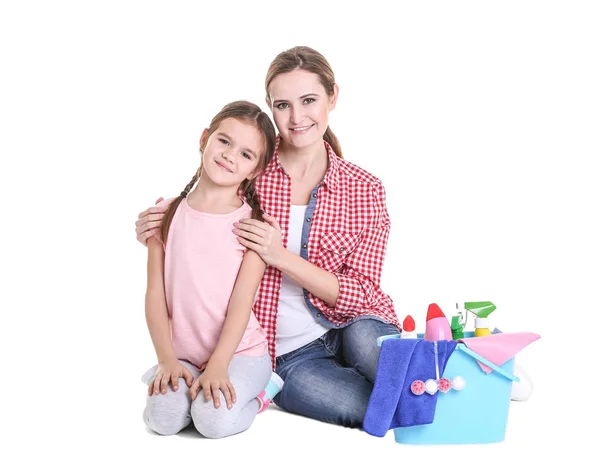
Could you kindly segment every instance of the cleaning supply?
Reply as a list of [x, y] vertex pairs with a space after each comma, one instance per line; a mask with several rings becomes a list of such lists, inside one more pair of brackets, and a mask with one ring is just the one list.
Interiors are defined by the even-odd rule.
[[464, 302], [456, 303], [456, 310], [458, 314], [452, 317], [451, 329], [454, 340], [462, 339], [464, 337], [464, 333], [467, 322], [469, 312], [475, 316], [474, 331], [475, 329], [475, 336], [484, 336], [491, 335], [487, 318], [497, 307], [490, 301], [480, 301], [478, 302]]
[[[439, 396], [426, 394], [421, 396], [413, 394], [410, 389], [411, 383], [415, 380], [428, 380], [436, 377], [434, 354], [434, 343], [420, 339], [405, 339], [390, 337], [382, 341], [373, 390], [370, 396], [363, 422], [363, 430], [373, 436], [384, 437], [389, 429], [427, 425], [433, 423]], [[454, 341], [437, 341], [439, 368], [439, 375], [443, 376], [446, 365], [458, 343]]]
[[471, 312], [475, 315], [475, 337], [486, 336], [492, 335], [488, 326], [487, 317], [497, 308], [492, 302], [486, 301], [484, 302], [465, 302], [464, 305], [465, 309]]
[[429, 304], [426, 320], [426, 328], [424, 336], [424, 339], [431, 342], [443, 340], [453, 340], [452, 332], [448, 321], [444, 313], [436, 303]]
[[451, 329], [454, 340], [458, 340], [464, 338], [464, 332], [466, 327], [468, 314], [464, 309], [464, 302], [458, 303], [457, 301], [456, 306], [456, 315], [452, 316], [451, 321]]
[[[464, 337], [464, 328], [466, 323], [466, 319], [460, 311], [458, 315], [452, 316], [451, 323], [451, 330], [453, 339], [456, 340], [460, 339]], [[457, 306], [458, 309], [458, 303]]]
[[437, 392], [445, 393], [449, 392], [451, 388], [455, 388], [457, 391], [463, 389], [465, 385], [465, 380], [461, 376], [457, 376], [452, 380], [446, 378], [440, 377], [440, 369], [438, 347], [439, 341], [433, 342], [434, 347], [435, 365], [436, 376], [435, 379], [431, 378], [425, 381], [421, 380], [417, 380], [413, 381], [410, 387], [412, 393], [418, 396], [426, 392], [431, 395], [433, 395]]
[[525, 401], [531, 396], [533, 389], [533, 383], [529, 375], [522, 367], [515, 363], [514, 366], [514, 375], [519, 378], [519, 382], [513, 382], [511, 393], [511, 401]]
[[488, 336], [492, 334], [488, 326], [487, 322], [487, 318], [476, 318], [475, 323], [475, 329], [474, 333], [475, 337]]
[[514, 332], [510, 333], [497, 333], [484, 338], [468, 337], [459, 341], [465, 344], [468, 348], [479, 356], [489, 360], [487, 364], [479, 360], [478, 364], [483, 371], [487, 374], [492, 372], [494, 368], [491, 364], [501, 366], [509, 360], [513, 359], [520, 350], [539, 339], [541, 335], [531, 332]]
[[402, 332], [400, 337], [404, 339], [416, 339], [417, 335], [415, 329], [415, 322], [411, 315], [407, 315], [403, 321], [402, 326]]

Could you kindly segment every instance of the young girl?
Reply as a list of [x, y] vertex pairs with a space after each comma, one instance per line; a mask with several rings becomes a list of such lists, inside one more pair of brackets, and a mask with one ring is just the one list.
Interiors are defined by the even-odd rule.
[[[269, 214], [263, 223], [249, 218], [238, 222], [235, 233], [241, 244], [258, 253], [267, 265], [253, 310], [266, 332], [270, 353], [275, 360], [276, 373], [286, 381], [283, 390], [274, 399], [278, 406], [288, 411], [323, 421], [351, 427], [361, 427], [375, 378], [378, 358], [377, 337], [398, 333], [400, 326], [392, 300], [379, 286], [390, 226], [384, 187], [379, 179], [361, 168], [343, 159], [339, 142], [329, 127], [329, 113], [334, 110], [339, 95], [333, 71], [324, 56], [309, 47], [295, 47], [279, 54], [270, 65], [265, 82], [266, 98], [279, 133], [279, 143], [273, 158], [256, 184], [263, 209]], [[139, 240], [143, 242], [160, 223], [164, 209], [154, 207], [142, 213], [136, 225]], [[382, 147], [375, 144], [374, 154]]]
[[[272, 374], [265, 334], [251, 310], [266, 265], [256, 252], [245, 250], [232, 231], [234, 223], [246, 218], [262, 219], [261, 209], [254, 188], [255, 179], [270, 162], [275, 148], [275, 130], [268, 116], [252, 103], [239, 101], [226, 105], [212, 120], [209, 128], [204, 130], [200, 140], [201, 164], [193, 178], [177, 198], [165, 203], [166, 213], [159, 232], [148, 240], [148, 277], [146, 299], [146, 319], [159, 363], [144, 375], [149, 395], [144, 413], [144, 421], [154, 431], [162, 435], [176, 434], [192, 422], [202, 436], [218, 438], [245, 431], [270, 400], [264, 390]], [[178, 383], [181, 376], [186, 383]]]

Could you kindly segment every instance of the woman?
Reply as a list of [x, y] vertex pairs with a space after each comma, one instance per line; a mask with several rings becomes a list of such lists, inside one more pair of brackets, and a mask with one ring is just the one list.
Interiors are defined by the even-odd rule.
[[[376, 339], [381, 336], [398, 333], [400, 325], [391, 300], [379, 287], [390, 224], [385, 202], [385, 190], [378, 179], [364, 170], [344, 160], [338, 140], [328, 126], [328, 114], [336, 107], [338, 92], [333, 71], [324, 57], [309, 47], [295, 47], [278, 55], [270, 65], [265, 82], [266, 98], [279, 133], [277, 146], [272, 160], [255, 184], [266, 220], [241, 220], [234, 229], [241, 244], [258, 253], [267, 265], [253, 309], [258, 320], [266, 331], [270, 355], [275, 361], [275, 371], [285, 382], [283, 389], [273, 401], [285, 410], [327, 422], [352, 427], [361, 427], [376, 373], [378, 350]], [[140, 214], [136, 226], [138, 240], [143, 243], [161, 223], [163, 210], [154, 206]]]

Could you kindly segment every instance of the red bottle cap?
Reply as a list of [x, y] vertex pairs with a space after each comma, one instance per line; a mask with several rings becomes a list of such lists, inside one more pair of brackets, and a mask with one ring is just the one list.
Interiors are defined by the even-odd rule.
[[403, 321], [402, 325], [403, 331], [410, 332], [411, 332], [415, 330], [415, 323], [413, 318], [409, 315], [408, 315]]
[[433, 303], [429, 305], [427, 314], [426, 321], [428, 321], [434, 318], [442, 317], [445, 318], [445, 315], [438, 305], [434, 303]]

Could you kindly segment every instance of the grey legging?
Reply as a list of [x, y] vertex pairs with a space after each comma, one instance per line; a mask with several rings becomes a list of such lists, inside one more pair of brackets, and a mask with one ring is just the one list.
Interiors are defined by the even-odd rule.
[[[221, 392], [221, 406], [216, 410], [212, 400], [206, 402], [201, 390], [194, 401], [191, 400], [189, 389], [181, 378], [178, 391], [173, 391], [170, 383], [166, 394], [147, 396], [146, 406], [143, 415], [144, 421], [151, 430], [162, 435], [170, 435], [178, 433], [192, 422], [200, 434], [208, 438], [221, 438], [242, 432], [250, 427], [258, 411], [258, 403], [255, 399], [268, 384], [272, 371], [270, 356], [254, 357], [239, 355], [232, 358], [228, 371], [231, 382], [236, 392], [236, 402], [231, 410], [227, 409], [224, 397]], [[158, 367], [154, 366], [141, 379], [148, 385], [153, 378]], [[190, 370], [195, 379], [202, 373], [188, 362], [179, 361]]]

